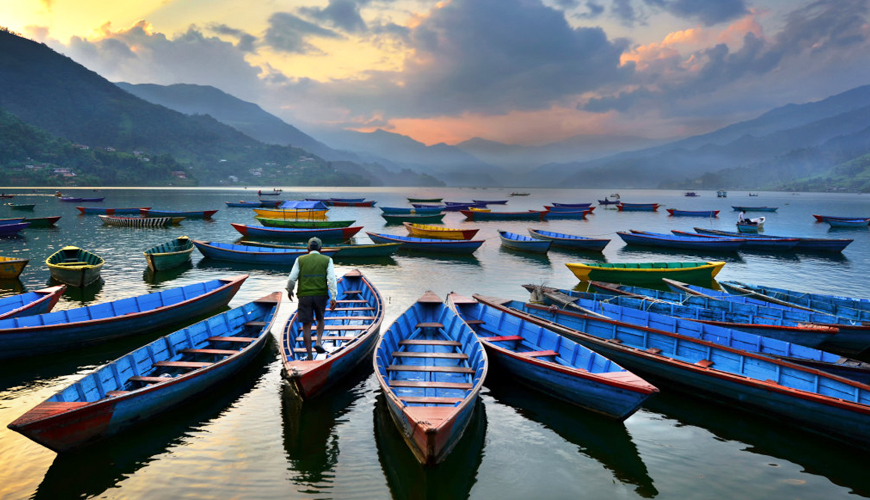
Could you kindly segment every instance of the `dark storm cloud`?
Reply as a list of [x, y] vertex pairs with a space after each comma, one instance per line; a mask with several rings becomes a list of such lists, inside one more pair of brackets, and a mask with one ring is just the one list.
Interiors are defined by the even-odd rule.
[[311, 37], [332, 38], [343, 38], [339, 34], [302, 19], [292, 14], [284, 12], [278, 12], [271, 15], [268, 21], [269, 25], [264, 36], [264, 41], [270, 46], [276, 50], [284, 52], [303, 54], [320, 53], [318, 49], [306, 40]]
[[255, 45], [257, 41], [256, 37], [242, 30], [232, 28], [224, 24], [211, 24], [208, 27], [212, 32], [234, 37], [239, 41], [235, 46], [244, 52], [255, 52]]
[[660, 8], [678, 17], [700, 21], [705, 25], [709, 26], [739, 18], [749, 13], [745, 0], [643, 0], [646, 4]]
[[303, 7], [299, 9], [300, 14], [328, 24], [336, 28], [349, 33], [357, 33], [366, 31], [367, 27], [360, 13], [360, 3], [353, 0], [330, 0], [328, 5], [324, 8], [312, 7]]
[[639, 21], [639, 17], [633, 5], [631, 0], [614, 0], [610, 10], [613, 15], [624, 24], [630, 26]]
[[783, 29], [770, 40], [747, 33], [739, 50], [733, 51], [724, 43], [695, 52], [691, 58], [704, 62], [698, 70], [690, 71], [682, 67], [683, 58], [676, 56], [650, 62], [648, 68], [636, 74], [638, 89], [626, 92], [620, 92], [590, 100], [578, 107], [591, 112], [621, 111], [648, 106], [667, 108], [681, 100], [727, 88], [731, 84], [745, 77], [757, 78], [775, 74], [787, 79], [787, 72], [811, 72], [814, 66], [823, 67], [832, 59], [851, 57], [850, 51], [860, 54], [867, 52], [868, 40], [866, 29], [870, 0], [821, 0], [791, 12]]

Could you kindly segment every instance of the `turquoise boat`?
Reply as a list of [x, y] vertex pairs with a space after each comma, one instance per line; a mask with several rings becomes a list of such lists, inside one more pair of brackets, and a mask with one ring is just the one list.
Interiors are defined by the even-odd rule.
[[398, 214], [382, 213], [381, 215], [388, 224], [394, 224], [398, 225], [406, 222], [411, 223], [422, 223], [426, 224], [441, 223], [446, 214], [443, 211], [438, 213], [430, 214]]
[[[334, 260], [361, 258], [371, 258], [386, 257], [395, 254], [401, 246], [401, 243], [375, 243], [373, 244], [362, 244], [330, 245], [323, 247], [322, 251], [330, 252]], [[239, 243], [249, 246], [273, 248], [303, 251], [307, 251], [307, 245], [284, 245], [265, 243], [254, 241], [243, 240]]]
[[500, 230], [498, 232], [503, 247], [519, 251], [546, 254], [552, 243], [548, 240], [539, 239], [506, 231]]
[[342, 228], [349, 227], [357, 221], [353, 220], [316, 220], [294, 219], [278, 219], [263, 217], [254, 217], [258, 222], [267, 227], [291, 228], [298, 229], [313, 229]]
[[190, 261], [191, 256], [194, 246], [191, 240], [186, 236], [182, 236], [161, 244], [154, 246], [143, 252], [149, 268], [154, 272], [168, 269], [179, 266]]

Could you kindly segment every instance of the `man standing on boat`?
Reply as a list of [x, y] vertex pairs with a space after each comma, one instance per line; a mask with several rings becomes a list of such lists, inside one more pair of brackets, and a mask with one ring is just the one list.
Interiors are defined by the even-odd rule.
[[336, 277], [332, 258], [319, 253], [322, 247], [321, 239], [313, 236], [308, 242], [308, 255], [297, 258], [289, 276], [286, 288], [289, 300], [293, 300], [294, 295], [293, 291], [298, 279], [298, 288], [297, 293], [299, 300], [297, 312], [298, 318], [302, 323], [304, 345], [307, 351], [308, 360], [313, 360], [311, 337], [311, 329], [313, 318], [317, 319], [316, 333], [317, 338], [313, 349], [318, 353], [327, 352], [321, 345], [324, 328], [324, 317], [327, 300], [332, 311], [336, 306], [337, 288]]

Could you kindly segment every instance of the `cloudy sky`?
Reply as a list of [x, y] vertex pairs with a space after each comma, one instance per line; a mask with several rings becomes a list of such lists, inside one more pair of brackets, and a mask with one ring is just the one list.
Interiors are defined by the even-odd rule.
[[693, 135], [756, 116], [778, 105], [815, 101], [870, 82], [870, 0], [269, 0], [254, 2], [219, 0], [4, 0], [2, 25], [48, 45], [112, 81], [165, 84], [186, 83], [210, 85], [260, 106], [308, 132], [331, 127], [368, 131], [379, 128], [407, 135], [428, 144], [458, 142], [474, 137], [509, 143], [543, 144], [582, 134], [629, 135], [659, 138]]

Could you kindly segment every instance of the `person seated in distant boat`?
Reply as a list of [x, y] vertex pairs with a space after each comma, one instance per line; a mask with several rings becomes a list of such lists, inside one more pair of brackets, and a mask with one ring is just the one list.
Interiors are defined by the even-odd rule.
[[302, 324], [304, 345], [307, 351], [308, 360], [314, 360], [311, 342], [311, 327], [315, 316], [317, 320], [316, 332], [317, 338], [313, 349], [318, 353], [326, 353], [325, 349], [321, 345], [324, 328], [324, 319], [326, 304], [329, 300], [330, 311], [336, 308], [337, 288], [337, 282], [332, 258], [319, 253], [322, 247], [321, 239], [313, 236], [308, 242], [308, 254], [296, 259], [287, 282], [286, 290], [291, 301], [294, 296], [294, 288], [298, 280], [298, 287], [297, 294], [299, 298], [298, 313], [299, 320]]

